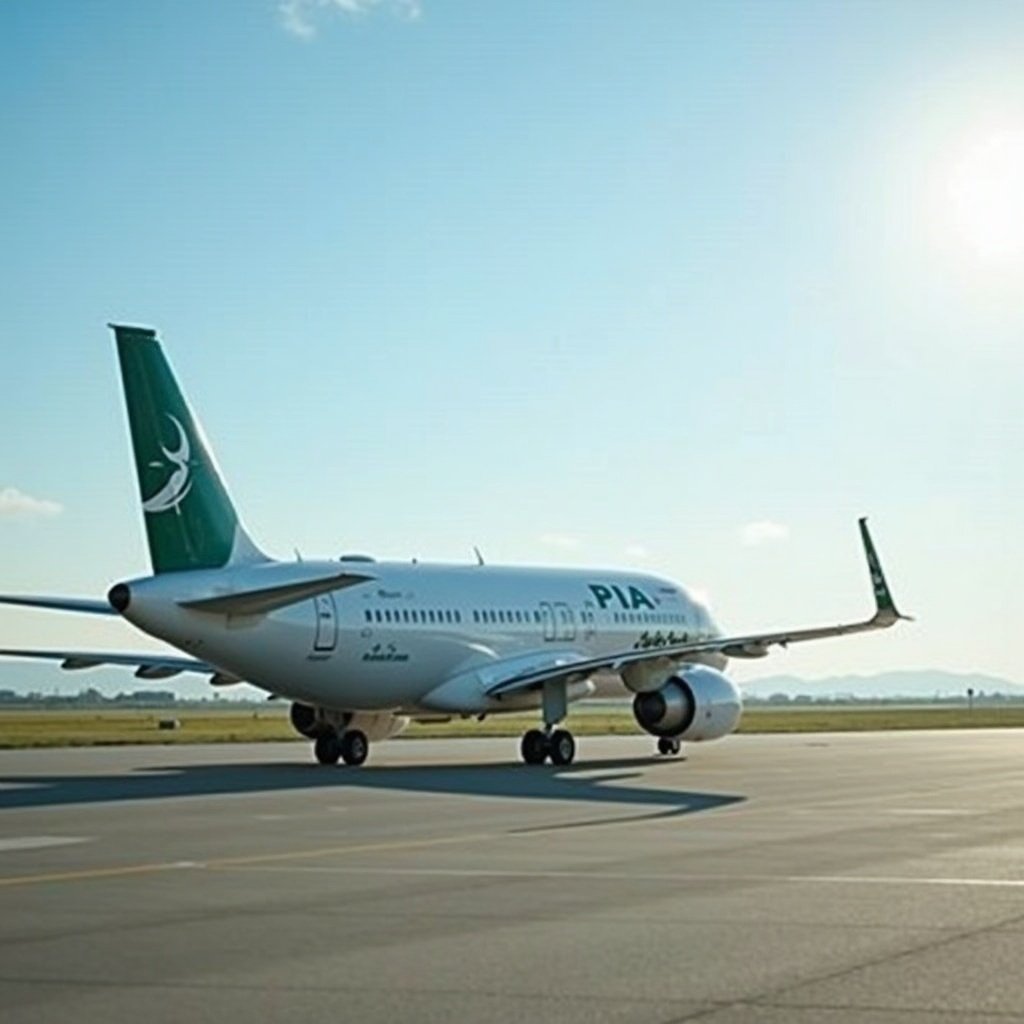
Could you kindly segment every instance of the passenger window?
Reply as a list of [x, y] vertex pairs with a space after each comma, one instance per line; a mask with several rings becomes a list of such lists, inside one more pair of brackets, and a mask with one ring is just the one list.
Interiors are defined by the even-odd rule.
[[366, 622], [372, 622], [372, 613], [368, 608], [364, 612]]
[[375, 619], [377, 623], [380, 623], [382, 620], [381, 610], [377, 609], [374, 612]]

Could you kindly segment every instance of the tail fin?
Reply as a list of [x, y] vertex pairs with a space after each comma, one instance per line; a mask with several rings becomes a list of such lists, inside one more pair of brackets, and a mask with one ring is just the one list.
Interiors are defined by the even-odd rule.
[[221, 567], [229, 564], [267, 560], [245, 531], [232, 504], [203, 433], [180, 390], [155, 333], [152, 329], [110, 324], [115, 334], [152, 566], [155, 573]]

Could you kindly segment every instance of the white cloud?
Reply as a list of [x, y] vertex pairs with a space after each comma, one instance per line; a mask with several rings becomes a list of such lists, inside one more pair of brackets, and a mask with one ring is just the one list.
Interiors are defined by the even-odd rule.
[[36, 498], [24, 493], [13, 487], [9, 486], [0, 489], [0, 518], [20, 518], [51, 517], [57, 515], [63, 511], [63, 507], [57, 502], [47, 499]]
[[339, 15], [351, 18], [366, 16], [377, 10], [386, 10], [403, 20], [412, 21], [418, 20], [422, 14], [421, 0], [280, 0], [278, 10], [282, 26], [290, 33], [301, 39], [312, 40], [318, 33], [318, 21], [323, 17]]
[[544, 546], [565, 550], [570, 550], [580, 548], [580, 542], [579, 538], [570, 535], [554, 533], [545, 533], [540, 537], [540, 541]]
[[623, 553], [629, 558], [637, 560], [644, 561], [650, 558], [650, 552], [644, 545], [637, 543], [631, 543], [626, 546]]
[[789, 536], [789, 530], [787, 526], [773, 521], [761, 520], [748, 523], [742, 526], [739, 531], [740, 540], [744, 545], [753, 546], [769, 543], [785, 542]]

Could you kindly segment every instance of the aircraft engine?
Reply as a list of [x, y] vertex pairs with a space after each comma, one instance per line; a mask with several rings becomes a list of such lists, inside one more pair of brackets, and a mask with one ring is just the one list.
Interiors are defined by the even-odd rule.
[[391, 738], [404, 731], [410, 721], [407, 717], [395, 715], [390, 712], [346, 712], [294, 702], [290, 709], [290, 720], [292, 725], [301, 735], [314, 739], [331, 730], [342, 732], [348, 729], [358, 729], [364, 732], [369, 740], [373, 741]]
[[312, 706], [297, 702], [293, 702], [290, 709], [290, 722], [296, 731], [307, 738], [314, 739], [326, 731], [329, 727], [318, 714], [318, 709]]
[[733, 732], [738, 726], [742, 711], [742, 700], [738, 689], [732, 681], [718, 670], [702, 665], [688, 665], [656, 690], [636, 694], [633, 703], [633, 711], [638, 724], [647, 732], [657, 737], [673, 738], [691, 742], [718, 739]]

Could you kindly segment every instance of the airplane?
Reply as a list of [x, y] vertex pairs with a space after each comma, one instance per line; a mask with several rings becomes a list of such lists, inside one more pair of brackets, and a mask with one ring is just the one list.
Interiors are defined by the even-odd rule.
[[764, 657], [772, 647], [884, 629], [903, 619], [894, 602], [864, 518], [858, 523], [875, 599], [874, 615], [864, 620], [829, 626], [727, 635], [717, 627], [706, 606], [680, 584], [642, 572], [493, 566], [376, 561], [366, 556], [343, 556], [338, 560], [281, 562], [264, 554], [244, 528], [208, 444], [152, 328], [113, 324], [153, 574], [113, 584], [105, 599], [0, 595], [3, 604], [119, 617], [177, 650], [169, 655], [71, 650], [0, 650], [5, 657], [55, 659], [67, 670], [112, 665], [131, 667], [141, 680], [165, 679], [184, 672], [206, 674], [215, 686], [245, 682], [291, 702], [290, 723], [312, 742], [316, 762], [361, 766], [372, 742], [395, 736], [413, 719], [474, 718], [509, 712], [540, 711], [540, 725], [521, 736], [520, 753], [525, 764], [569, 765], [576, 755], [575, 738], [563, 724], [570, 705], [595, 694], [595, 675], [612, 673], [632, 697], [637, 725], [656, 739], [659, 755], [679, 754], [683, 742], [710, 741], [734, 732], [742, 715], [742, 694], [725, 672], [729, 659]]

